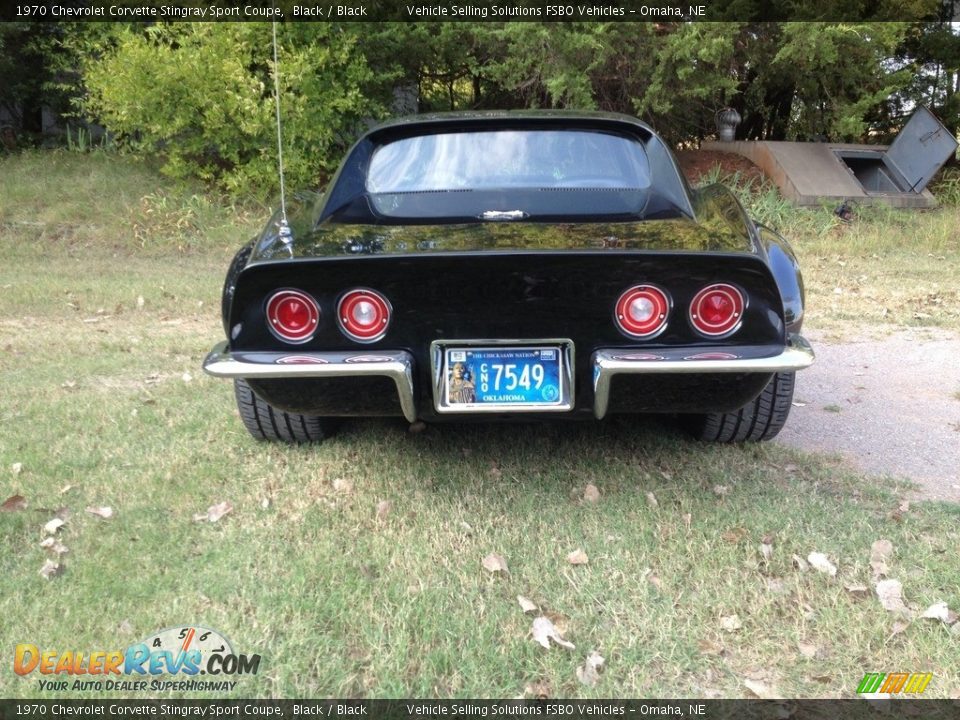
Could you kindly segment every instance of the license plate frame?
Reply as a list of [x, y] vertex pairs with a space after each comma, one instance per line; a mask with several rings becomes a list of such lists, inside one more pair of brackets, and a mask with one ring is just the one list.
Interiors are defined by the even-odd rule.
[[[440, 413], [535, 413], [568, 411], [573, 409], [573, 342], [567, 339], [547, 339], [543, 340], [489, 340], [433, 342], [431, 355], [433, 368], [435, 409]], [[533, 365], [539, 365], [543, 376], [541, 384], [537, 385], [537, 373]], [[454, 364], [462, 364], [459, 378], [454, 378]], [[486, 375], [481, 378], [481, 365], [487, 362]], [[496, 363], [501, 365], [499, 377], [495, 368]], [[514, 365], [512, 372], [507, 370], [506, 365]], [[497, 379], [501, 381], [499, 387], [494, 386]], [[462, 377], [467, 383], [457, 383]]]

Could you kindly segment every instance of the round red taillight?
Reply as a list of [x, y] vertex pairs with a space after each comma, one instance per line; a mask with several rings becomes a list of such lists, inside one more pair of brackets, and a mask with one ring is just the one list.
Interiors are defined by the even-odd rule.
[[631, 288], [622, 293], [615, 306], [615, 321], [620, 330], [632, 338], [646, 338], [658, 334], [666, 325], [670, 307], [669, 300], [665, 292], [651, 285], [640, 285]]
[[690, 320], [695, 329], [702, 334], [712, 337], [727, 335], [739, 328], [742, 319], [745, 302], [742, 293], [736, 288], [730, 285], [721, 283], [708, 286], [700, 290], [690, 303]]
[[353, 340], [365, 343], [374, 342], [385, 336], [391, 317], [391, 306], [384, 296], [372, 290], [364, 289], [356, 289], [348, 292], [342, 297], [337, 306], [338, 321], [343, 332]]
[[297, 290], [283, 290], [276, 293], [268, 300], [266, 309], [268, 324], [273, 334], [283, 341], [296, 344], [305, 342], [311, 339], [319, 324], [320, 312], [316, 302], [307, 294]]

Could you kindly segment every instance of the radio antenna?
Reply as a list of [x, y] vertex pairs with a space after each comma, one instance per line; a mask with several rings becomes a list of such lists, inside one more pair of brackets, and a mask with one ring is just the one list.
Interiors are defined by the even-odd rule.
[[282, 143], [282, 130], [280, 104], [279, 75], [279, 69], [277, 43], [277, 23], [275, 19], [272, 24], [273, 58], [273, 69], [277, 138], [277, 151], [280, 187], [281, 213], [281, 219], [279, 227], [279, 240], [289, 247], [293, 240], [292, 233], [287, 220]]

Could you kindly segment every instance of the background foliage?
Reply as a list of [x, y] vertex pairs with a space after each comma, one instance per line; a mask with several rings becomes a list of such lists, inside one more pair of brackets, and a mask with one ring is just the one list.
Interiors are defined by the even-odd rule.
[[[279, 25], [281, 85], [287, 167], [291, 185], [317, 186], [323, 182], [360, 129], [374, 120], [415, 111], [544, 107], [612, 110], [639, 115], [678, 146], [691, 145], [715, 133], [714, 115], [722, 106], [734, 106], [744, 118], [737, 135], [743, 139], [888, 140], [918, 104], [927, 104], [954, 133], [960, 128], [960, 31], [948, 22], [959, 0], [911, 0], [911, 16], [927, 13], [926, 23], [885, 22], [882, 2], [864, 22], [580, 23], [291, 23]], [[19, 145], [40, 137], [39, 107], [46, 107], [77, 122], [96, 121], [121, 148], [160, 157], [168, 175], [201, 177], [233, 192], [261, 194], [275, 191], [271, 34], [269, 23], [73, 24], [8, 23], [0, 27], [0, 106], [20, 134]], [[797, 8], [784, 6], [782, 15], [796, 17]]]

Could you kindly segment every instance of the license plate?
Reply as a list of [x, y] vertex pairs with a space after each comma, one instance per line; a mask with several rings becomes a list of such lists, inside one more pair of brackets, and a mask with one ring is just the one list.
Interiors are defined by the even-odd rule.
[[535, 347], [503, 347], [445, 348], [444, 355], [442, 393], [444, 406], [451, 411], [515, 409], [556, 409], [567, 401], [564, 384], [566, 372], [562, 349], [557, 346], [539, 346]]

